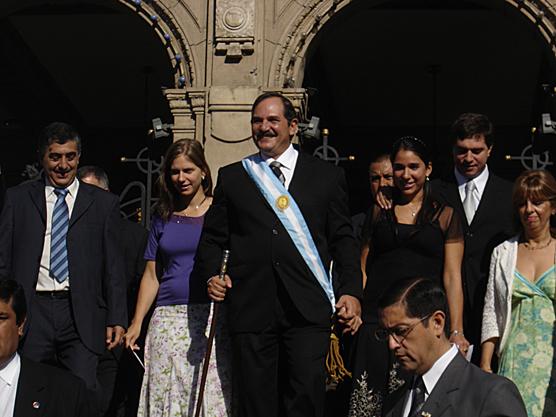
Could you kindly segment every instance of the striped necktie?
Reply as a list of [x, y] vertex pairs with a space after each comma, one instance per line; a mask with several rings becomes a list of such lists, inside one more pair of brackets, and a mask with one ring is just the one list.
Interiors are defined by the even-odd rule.
[[69, 223], [69, 211], [65, 199], [68, 189], [55, 188], [54, 192], [57, 196], [52, 216], [52, 224], [50, 256], [50, 275], [60, 283], [64, 282], [68, 277], [68, 265], [66, 240]]
[[416, 417], [423, 407], [425, 402], [425, 398], [426, 388], [423, 381], [422, 376], [416, 376], [414, 381], [413, 390], [413, 394], [411, 406], [410, 411], [407, 417]]
[[281, 163], [277, 161], [273, 161], [269, 164], [271, 169], [275, 175], [281, 182], [284, 186], [285, 184], [285, 176], [280, 168], [283, 167]]

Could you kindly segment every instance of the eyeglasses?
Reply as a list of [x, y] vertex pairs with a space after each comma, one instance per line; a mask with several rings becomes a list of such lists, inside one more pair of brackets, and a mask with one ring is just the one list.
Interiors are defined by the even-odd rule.
[[403, 342], [418, 324], [429, 318], [433, 314], [428, 314], [412, 325], [408, 327], [404, 327], [398, 326], [390, 329], [386, 328], [378, 328], [375, 332], [375, 337], [377, 341], [383, 342], [387, 341], [391, 335], [397, 343], [402, 344]]

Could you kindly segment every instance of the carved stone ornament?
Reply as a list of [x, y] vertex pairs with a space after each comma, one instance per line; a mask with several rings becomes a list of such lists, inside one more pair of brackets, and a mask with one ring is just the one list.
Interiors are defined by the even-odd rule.
[[215, 30], [215, 46], [217, 54], [226, 55], [226, 58], [238, 60], [244, 55], [251, 55], [254, 51], [254, 30], [255, 0], [216, 0]]

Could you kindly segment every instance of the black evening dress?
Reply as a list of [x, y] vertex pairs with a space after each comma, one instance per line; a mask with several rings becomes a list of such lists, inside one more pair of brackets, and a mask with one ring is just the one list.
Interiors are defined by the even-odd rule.
[[456, 213], [451, 207], [435, 203], [431, 219], [420, 224], [402, 224], [397, 222], [392, 211], [376, 210], [372, 213], [373, 219], [368, 223], [370, 228], [369, 237], [370, 250], [366, 266], [367, 281], [362, 306], [362, 314], [363, 324], [357, 333], [351, 360], [353, 371], [353, 384], [350, 402], [349, 417], [370, 417], [381, 416], [384, 399], [406, 383], [407, 378], [393, 359], [386, 342], [378, 342], [373, 335], [378, 326], [377, 303], [383, 292], [395, 282], [408, 278], [423, 277], [435, 280], [442, 284], [444, 260], [444, 246], [447, 241], [463, 241], [461, 226]]

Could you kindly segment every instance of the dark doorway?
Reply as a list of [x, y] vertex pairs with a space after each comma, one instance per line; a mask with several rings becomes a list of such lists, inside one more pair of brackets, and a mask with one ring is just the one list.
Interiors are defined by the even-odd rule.
[[142, 179], [134, 164], [123, 164], [120, 157], [134, 157], [148, 142], [147, 134], [152, 118], [160, 117], [163, 122], [171, 123], [171, 116], [166, 100], [162, 94], [161, 87], [173, 87], [174, 77], [168, 55], [153, 29], [130, 9], [113, 1], [21, 1], [16, 12], [3, 13], [0, 5], [0, 134], [2, 149], [0, 160], [4, 181], [8, 187], [23, 181], [22, 173], [26, 165], [36, 162], [36, 134], [51, 121], [65, 121], [75, 126], [83, 137], [83, 153], [80, 165], [90, 164], [99, 165], [106, 169], [110, 177], [112, 191], [118, 194], [131, 179]]
[[308, 54], [304, 85], [310, 91], [309, 112], [321, 118], [321, 125], [330, 129], [330, 142], [343, 156], [356, 155], [355, 161], [341, 163], [347, 170], [353, 212], [364, 210], [369, 202], [367, 167], [369, 159], [377, 153], [388, 152], [392, 142], [402, 135], [414, 135], [425, 141], [434, 153], [434, 177], [451, 172], [451, 150], [448, 135], [450, 123], [462, 112], [475, 112], [487, 114], [496, 127], [495, 148], [488, 165], [500, 176], [512, 179], [524, 168], [518, 160], [506, 161], [505, 155], [520, 155], [524, 147], [531, 142], [531, 127], [539, 125], [542, 113], [549, 106], [542, 85], [554, 86], [555, 60], [548, 44], [534, 24], [515, 8], [502, 1], [485, 2], [457, 0], [410, 0], [368, 1], [362, 0], [348, 5], [328, 22], [312, 43]]

